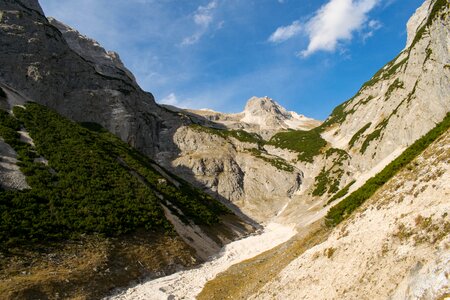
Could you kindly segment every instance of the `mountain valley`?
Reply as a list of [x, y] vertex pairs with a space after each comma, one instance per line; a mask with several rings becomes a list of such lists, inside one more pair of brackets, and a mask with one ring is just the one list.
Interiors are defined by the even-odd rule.
[[46, 17], [37, 0], [0, 0], [0, 272], [0, 299], [226, 299], [445, 299], [449, 296], [450, 250], [450, 97], [450, 6], [448, 0], [425, 0], [408, 22], [406, 47], [363, 85], [353, 97], [335, 108], [328, 118], [322, 122], [288, 110], [269, 97], [251, 97], [241, 113], [229, 114], [206, 109], [197, 110], [157, 104], [151, 93], [142, 90], [131, 71], [125, 67], [117, 53], [107, 51], [95, 41], [53, 18]]

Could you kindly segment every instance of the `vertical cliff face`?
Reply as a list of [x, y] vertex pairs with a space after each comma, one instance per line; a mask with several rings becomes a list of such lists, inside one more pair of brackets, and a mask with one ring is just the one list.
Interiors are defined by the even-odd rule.
[[133, 76], [123, 65], [115, 53], [107, 52], [95, 42], [80, 35], [63, 24], [52, 19], [48, 22], [37, 1], [0, 1], [0, 38], [2, 42], [0, 46], [0, 82], [12, 89], [19, 91], [25, 96], [47, 106], [76, 121], [97, 122], [130, 144], [150, 155], [158, 151], [158, 141], [165, 122], [176, 122], [171, 126], [175, 127], [179, 120], [156, 105], [152, 95], [141, 90]]
[[408, 22], [408, 38], [406, 47], [398, 56], [379, 71], [366, 83], [354, 97], [336, 108], [324, 124], [327, 128], [323, 135], [334, 146], [348, 151], [352, 156], [354, 165], [361, 170], [369, 170], [378, 163], [396, 150], [409, 145], [432, 128], [445, 117], [446, 113], [450, 110], [450, 46], [448, 42], [450, 36], [449, 3], [444, 0], [426, 0]]

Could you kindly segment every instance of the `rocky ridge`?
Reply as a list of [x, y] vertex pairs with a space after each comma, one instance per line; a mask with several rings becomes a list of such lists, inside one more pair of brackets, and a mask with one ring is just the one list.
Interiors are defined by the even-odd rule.
[[105, 50], [94, 41], [84, 36], [53, 19], [47, 20], [37, 0], [0, 1], [1, 18], [0, 23], [0, 34], [2, 41], [0, 48], [0, 60], [2, 67], [0, 71], [0, 83], [10, 89], [20, 92], [24, 97], [45, 105], [78, 122], [94, 122], [100, 124], [129, 144], [150, 156], [160, 151], [159, 139], [170, 141], [170, 132], [185, 121], [157, 105], [152, 95], [141, 90], [135, 81], [134, 76], [125, 68], [116, 54]]
[[206, 119], [213, 122], [217, 125], [222, 125], [226, 128], [235, 130], [240, 129], [250, 132], [256, 133], [260, 135], [265, 139], [269, 139], [276, 133], [287, 129], [298, 130], [309, 130], [320, 125], [321, 122], [292, 111], [288, 111], [274, 100], [266, 96], [264, 97], [253, 97], [248, 100], [244, 109], [242, 112], [233, 114], [222, 113], [207, 109], [199, 110], [186, 109], [181, 111], [188, 114], [192, 117], [200, 116], [202, 119]]
[[373, 76], [371, 80], [365, 83], [354, 97], [336, 108], [324, 124], [326, 128], [322, 136], [334, 146], [348, 151], [352, 158], [352, 164], [361, 171], [368, 170], [399, 148], [407, 146], [434, 127], [434, 125], [442, 120], [450, 109], [449, 95], [450, 91], [450, 52], [448, 40], [450, 39], [449, 13], [450, 9], [447, 1], [426, 0], [408, 22], [408, 36], [405, 49], [394, 59]]
[[444, 299], [450, 292], [448, 284], [450, 233], [449, 205], [450, 191], [448, 184], [450, 177], [450, 131], [448, 131], [433, 144], [418, 158], [383, 187], [352, 217], [334, 229], [326, 240], [318, 245], [309, 249], [293, 261], [250, 299], [340, 299], [344, 298], [359, 299]]
[[[269, 153], [278, 155], [297, 166], [305, 175], [301, 198], [297, 201], [291, 201], [291, 205], [284, 211], [286, 219], [295, 220], [306, 209], [315, 203], [322, 216], [326, 211], [320, 207], [326, 203], [340, 190], [345, 190], [348, 195], [362, 185], [368, 179], [401, 154], [403, 150], [441, 121], [450, 110], [450, 54], [449, 44], [445, 41], [450, 40], [449, 9], [449, 2], [426, 0], [408, 22], [408, 38], [406, 46], [397, 57], [376, 73], [369, 81], [364, 84], [355, 96], [337, 107], [318, 129], [327, 144], [314, 158], [314, 163], [297, 161], [290, 150], [266, 147]], [[340, 157], [330, 158], [326, 153], [330, 147], [339, 150]], [[322, 186], [326, 192], [315, 196], [313, 191]]]

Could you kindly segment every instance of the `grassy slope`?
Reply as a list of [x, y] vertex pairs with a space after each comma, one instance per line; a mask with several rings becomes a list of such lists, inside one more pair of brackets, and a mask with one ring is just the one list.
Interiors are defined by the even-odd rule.
[[291, 150], [299, 153], [298, 158], [301, 161], [309, 162], [313, 162], [314, 157], [319, 154], [320, 154], [322, 149], [327, 145], [326, 141], [320, 136], [320, 131], [316, 128], [308, 131], [294, 130], [283, 132], [278, 133], [273, 136], [270, 140], [268, 144], [281, 148]]
[[335, 226], [345, 219], [356, 209], [369, 198], [382, 186], [398, 172], [420, 154], [434, 141], [443, 133], [450, 128], [450, 113], [448, 113], [444, 120], [434, 128], [411, 145], [397, 158], [389, 164], [380, 172], [376, 175], [368, 180], [365, 184], [344, 199], [335, 206], [331, 208], [326, 216], [326, 223], [330, 226]]
[[[98, 234], [106, 236], [117, 236], [135, 231], [142, 228], [151, 231], [173, 232], [170, 224], [165, 218], [159, 202], [168, 200], [182, 210], [185, 216], [199, 224], [213, 224], [218, 222], [218, 216], [229, 212], [226, 208], [207, 195], [191, 187], [181, 180], [177, 179], [181, 184], [178, 188], [168, 181], [152, 167], [149, 159], [133, 149], [111, 134], [95, 126], [89, 129], [68, 120], [41, 105], [31, 103], [26, 105], [26, 109], [14, 108], [15, 118], [3, 111], [0, 116], [0, 135], [18, 152], [21, 169], [27, 177], [27, 181], [32, 188], [24, 191], [0, 191], [0, 244], [4, 251], [10, 247], [77, 238], [84, 234]], [[20, 141], [16, 131], [23, 125], [34, 140], [35, 148]], [[48, 160], [48, 166], [33, 159], [41, 155]], [[159, 199], [162, 194], [164, 200]]]

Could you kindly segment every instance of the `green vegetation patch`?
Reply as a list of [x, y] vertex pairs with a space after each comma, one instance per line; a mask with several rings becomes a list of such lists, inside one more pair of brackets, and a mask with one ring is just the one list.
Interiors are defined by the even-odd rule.
[[211, 134], [217, 135], [221, 137], [226, 139], [232, 137], [242, 142], [253, 143], [260, 145], [264, 145], [264, 141], [257, 133], [250, 133], [243, 130], [234, 130], [218, 129], [204, 126], [197, 124], [192, 124], [188, 126], [196, 131], [205, 132]]
[[[207, 195], [191, 187], [182, 180], [178, 187], [168, 181], [152, 167], [152, 161], [97, 125], [82, 126], [66, 119], [45, 107], [34, 103], [28, 103], [25, 108], [14, 107], [14, 117], [4, 112], [0, 113], [0, 134], [18, 153], [19, 165], [32, 189], [21, 191], [0, 191], [0, 250], [6, 250], [10, 247], [27, 245], [76, 238], [83, 234], [98, 234], [106, 236], [116, 236], [134, 231], [138, 229], [172, 232], [172, 226], [165, 218], [161, 204], [169, 201], [181, 209], [184, 215], [192, 219], [199, 224], [210, 224], [218, 222], [218, 215], [229, 212], [225, 207]], [[25, 127], [34, 141], [36, 148], [20, 141], [16, 130], [21, 126]], [[40, 155], [48, 159], [48, 165], [35, 161]], [[84, 127], [94, 126], [93, 131]]]
[[388, 89], [385, 95], [385, 101], [387, 101], [390, 97], [393, 92], [398, 89], [403, 88], [404, 88], [404, 83], [397, 78], [388, 88]]
[[361, 154], [364, 154], [368, 147], [372, 141], [380, 138], [382, 132], [386, 127], [388, 123], [388, 119], [386, 119], [384, 120], [378, 124], [374, 131], [368, 135], [367, 136], [362, 145], [360, 151]]
[[352, 110], [348, 112], [345, 111], [345, 109], [350, 102], [351, 101], [360, 93], [358, 92], [353, 98], [335, 107], [331, 114], [330, 115], [319, 127], [323, 130], [328, 127], [329, 127], [334, 124], [342, 124], [345, 120], [347, 116], [347, 115], [351, 114], [355, 111], [353, 110]]
[[252, 155], [269, 163], [273, 166], [280, 170], [286, 171], [288, 172], [292, 172], [294, 171], [294, 167], [286, 162], [284, 159], [277, 157], [270, 158], [266, 156], [264, 156], [262, 151], [258, 149], [253, 148], [248, 151], [252, 154]]
[[403, 168], [410, 163], [413, 159], [419, 155], [433, 142], [450, 128], [450, 113], [448, 113], [442, 122], [437, 125], [436, 127], [420, 138], [409, 147], [396, 159], [386, 166], [383, 170], [373, 177], [368, 180], [364, 185], [329, 210], [326, 216], [326, 224], [329, 226], [335, 226], [344, 220], [355, 210], [375, 193], [383, 185]]
[[340, 198], [348, 194], [350, 187], [357, 181], [353, 180], [342, 189], [340, 190], [328, 200], [327, 205]]
[[366, 130], [370, 127], [372, 123], [370, 122], [364, 126], [354, 134], [349, 142], [349, 148], [352, 148], [356, 142]]
[[344, 171], [342, 167], [344, 161], [349, 159], [350, 157], [347, 152], [341, 149], [333, 148], [329, 148], [326, 153], [326, 158], [336, 155], [332, 165], [329, 169], [323, 168], [315, 179], [315, 187], [311, 194], [314, 196], [321, 196], [327, 193], [331, 194], [336, 193], [339, 189], [340, 178], [344, 175]]
[[309, 131], [295, 130], [283, 132], [278, 133], [273, 136], [268, 143], [269, 144], [279, 148], [291, 150], [299, 153], [298, 156], [298, 160], [306, 162], [313, 162], [314, 157], [321, 153], [321, 151], [328, 143], [321, 137], [319, 128], [315, 128]]

